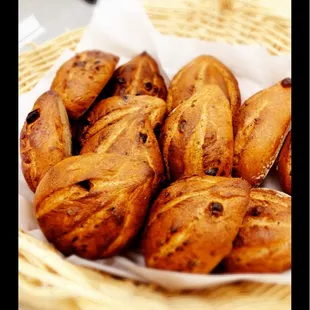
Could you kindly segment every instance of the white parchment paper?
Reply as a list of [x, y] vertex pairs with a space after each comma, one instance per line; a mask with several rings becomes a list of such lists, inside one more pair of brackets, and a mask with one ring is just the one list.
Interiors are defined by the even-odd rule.
[[[198, 55], [206, 54], [215, 56], [231, 69], [238, 80], [241, 92], [242, 102], [256, 92], [273, 84], [286, 77], [291, 77], [291, 56], [271, 56], [263, 47], [255, 46], [229, 45], [223, 42], [206, 42], [196, 39], [192, 39], [163, 35], [156, 31], [144, 11], [141, 1], [137, 0], [100, 0], [96, 8], [92, 20], [78, 46], [76, 51], [82, 51], [88, 49], [98, 49], [108, 52], [114, 53], [120, 57], [119, 65], [123, 64], [141, 52], [146, 51], [157, 60], [168, 85], [170, 80], [181, 67]], [[73, 255], [65, 259], [74, 263], [97, 269], [116, 275], [144, 282], [152, 282], [169, 289], [198, 289], [241, 280], [285, 284], [291, 284], [291, 271], [279, 274], [197, 275], [151, 269], [145, 267], [143, 258], [139, 253], [129, 252], [124, 256], [117, 256], [112, 258], [93, 261], [86, 260]], [[19, 226], [33, 236], [39, 239], [46, 241], [34, 217], [32, 201], [34, 196], [28, 187], [21, 172], [19, 159]], [[32, 91], [19, 96], [19, 133], [26, 117], [30, 111], [35, 101], [41, 94], [49, 89], [55, 73], [62, 63], [74, 55], [74, 51], [66, 50]], [[281, 190], [272, 169], [262, 186]]]

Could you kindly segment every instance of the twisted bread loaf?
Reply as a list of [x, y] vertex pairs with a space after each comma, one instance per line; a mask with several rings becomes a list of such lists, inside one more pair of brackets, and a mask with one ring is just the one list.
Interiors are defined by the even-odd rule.
[[114, 255], [124, 248], [141, 227], [149, 202], [154, 173], [147, 163], [135, 160], [129, 157], [116, 154], [96, 154], [92, 153], [68, 158], [58, 163], [48, 171], [39, 184], [34, 199], [35, 212], [39, 225], [47, 239], [55, 245], [57, 249], [66, 255], [75, 254], [85, 258], [96, 259]]
[[224, 259], [223, 264], [227, 272], [235, 273], [242, 272], [257, 272], [261, 273], [280, 272], [290, 269], [291, 265], [291, 197], [283, 193], [271, 189], [261, 188], [251, 189], [250, 200], [247, 213], [244, 218], [238, 234], [234, 242], [234, 247], [231, 253]]
[[162, 124], [166, 113], [166, 103], [161, 99], [149, 96], [135, 96], [129, 95], [124, 97], [115, 96], [99, 102], [89, 111], [84, 119], [84, 126], [81, 130], [80, 137], [80, 141], [82, 146], [80, 154], [84, 154], [92, 152], [101, 153], [112, 153], [125, 155], [148, 162], [149, 166], [154, 170], [155, 176], [153, 186], [154, 193], [159, 185], [164, 179], [164, 167], [162, 157], [154, 131], [154, 129]]
[[71, 155], [71, 138], [70, 127], [67, 114], [61, 98], [55, 91], [48, 91], [41, 95], [36, 101], [31, 112], [28, 115], [21, 131], [20, 140], [20, 148], [22, 172], [29, 187], [34, 193], [40, 181], [47, 171], [57, 163]]
[[221, 89], [229, 102], [233, 117], [240, 106], [240, 93], [238, 83], [234, 76], [226, 66], [213, 56], [201, 55], [194, 59], [186, 65], [176, 74], [172, 80], [168, 90], [167, 103], [168, 112], [171, 111], [181, 103], [189, 98], [194, 94], [200, 90], [203, 86], [211, 84], [218, 85]]
[[119, 60], [119, 57], [111, 54], [95, 50], [85, 51], [77, 54], [62, 65], [56, 74], [51, 86], [51, 89], [56, 91], [62, 98], [64, 102], [69, 118], [74, 119], [80, 118], [93, 103], [111, 77]]
[[188, 99], [179, 105], [170, 113], [165, 122], [160, 139], [162, 147], [163, 156], [166, 167], [168, 179], [175, 180], [183, 176], [199, 175], [230, 176], [233, 162], [233, 138], [232, 117], [229, 102], [218, 85], [208, 85], [203, 87]]
[[238, 113], [234, 119], [235, 141], [234, 154], [234, 164], [233, 175], [247, 180], [253, 186], [259, 186], [266, 176], [275, 161], [290, 127], [291, 119], [291, 80], [287, 78], [269, 88], [259, 92], [247, 100], [241, 107]]
[[146, 95], [158, 97], [166, 101], [167, 93], [167, 89], [163, 78], [160, 73], [157, 63], [147, 52], [143, 52], [125, 64], [119, 67], [114, 73], [104, 92], [106, 97], [129, 95]]
[[152, 206], [145, 230], [142, 245], [144, 255], [147, 266], [154, 268], [196, 273], [208, 273], [231, 251], [233, 242], [241, 224], [249, 202], [250, 186], [246, 181], [239, 179], [207, 176], [201, 177], [195, 177], [180, 179], [162, 191]]

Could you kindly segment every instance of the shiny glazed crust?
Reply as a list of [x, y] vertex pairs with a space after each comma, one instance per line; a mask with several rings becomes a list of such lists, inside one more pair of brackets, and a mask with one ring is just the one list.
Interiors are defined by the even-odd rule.
[[291, 87], [283, 87], [281, 81], [273, 86], [257, 93], [246, 101], [241, 107], [238, 113], [234, 119], [235, 141], [234, 154], [234, 166], [233, 170], [234, 176], [244, 178], [253, 186], [259, 186], [266, 176], [275, 161], [290, 127], [291, 119]]
[[199, 175], [205, 175], [230, 176], [233, 162], [233, 138], [232, 117], [229, 102], [220, 88], [216, 85], [208, 85], [203, 87], [189, 99], [185, 101], [170, 113], [166, 120], [161, 134], [160, 141], [162, 148], [163, 156], [166, 167], [168, 178], [174, 180], [184, 176]]
[[[142, 244], [146, 265], [153, 268], [195, 273], [208, 273], [231, 251], [233, 241], [237, 234], [247, 208], [249, 200], [250, 186], [246, 181], [239, 179], [207, 176], [201, 177], [195, 177], [180, 179], [162, 191], [152, 206], [143, 237]], [[214, 203], [221, 204], [222, 210], [213, 210]]]
[[20, 134], [20, 148], [22, 172], [30, 189], [35, 192], [40, 181], [47, 171], [57, 163], [71, 155], [71, 138], [70, 127], [67, 114], [61, 98], [55, 91], [47, 91], [38, 98], [35, 103], [32, 110], [28, 115]]
[[158, 97], [166, 101], [167, 93], [167, 89], [163, 78], [160, 73], [157, 63], [148, 53], [144, 52], [118, 68], [114, 73], [112, 78], [107, 86], [107, 97], [113, 96], [132, 95], [146, 95]]
[[111, 256], [117, 253], [127, 245], [142, 225], [147, 209], [150, 197], [151, 185], [154, 175], [152, 169], [145, 163], [128, 157], [115, 154], [95, 154], [94, 153], [70, 157], [62, 161], [49, 170], [40, 183], [35, 194], [34, 203], [36, 218], [46, 238], [60, 251], [65, 255], [76, 254], [84, 258], [95, 259]]
[[291, 197], [283, 193], [271, 189], [261, 188], [251, 190], [251, 197], [247, 213], [244, 218], [242, 225], [234, 242], [234, 247], [232, 251], [223, 261], [226, 271], [230, 273], [246, 273], [250, 272], [265, 273], [276, 273], [283, 272], [291, 268]]
[[50, 88], [60, 94], [64, 102], [69, 118], [76, 119], [82, 116], [95, 100], [111, 77], [119, 60], [119, 57], [111, 54], [95, 50], [80, 52], [63, 64], [57, 72]]
[[86, 116], [84, 120], [85, 124], [81, 131], [80, 139], [82, 147], [79, 154], [84, 154], [92, 152], [101, 153], [113, 153], [125, 155], [147, 162], [154, 171], [155, 175], [153, 186], [154, 192], [164, 180], [164, 166], [162, 157], [156, 137], [154, 133], [154, 129], [162, 124], [166, 113], [166, 104], [162, 99], [149, 96], [138, 96], [128, 95], [126, 96], [115, 96], [104, 100], [95, 105]]
[[176, 74], [172, 80], [168, 90], [167, 103], [168, 113], [176, 107], [182, 102], [188, 99], [205, 85], [212, 84], [218, 85], [224, 93], [227, 99], [229, 100], [233, 117], [240, 106], [240, 92], [237, 80], [231, 72], [226, 66], [213, 56], [201, 55], [194, 59], [186, 65]]
[[287, 194], [291, 195], [291, 130], [287, 136], [279, 155], [277, 164], [279, 180], [282, 188]]

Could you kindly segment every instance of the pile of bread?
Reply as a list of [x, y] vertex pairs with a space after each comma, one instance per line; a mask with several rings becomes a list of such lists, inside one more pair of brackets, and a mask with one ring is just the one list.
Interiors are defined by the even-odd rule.
[[[240, 93], [237, 80], [227, 67], [214, 57], [203, 55], [192, 60], [175, 75], [167, 89], [157, 63], [151, 56], [144, 52], [116, 69], [120, 57], [100, 51], [92, 50], [79, 53], [63, 64], [57, 72], [50, 89], [38, 98], [26, 119], [20, 135], [20, 149], [25, 180], [34, 194], [34, 210], [39, 225], [45, 236], [64, 255], [75, 254], [88, 259], [106, 258], [121, 253], [133, 245], [140, 245], [147, 267], [192, 273], [229, 272], [281, 272], [291, 268], [291, 134], [291, 78], [286, 78], [274, 85], [255, 94], [241, 105]], [[275, 167], [284, 192], [259, 187], [273, 165]]]

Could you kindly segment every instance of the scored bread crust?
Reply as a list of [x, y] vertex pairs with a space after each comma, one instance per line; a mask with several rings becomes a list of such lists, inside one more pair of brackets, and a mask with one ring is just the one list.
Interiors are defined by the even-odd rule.
[[153, 185], [154, 194], [157, 190], [158, 186], [164, 182], [164, 166], [161, 153], [159, 147], [154, 131], [157, 126], [161, 126], [164, 120], [166, 113], [166, 103], [160, 98], [145, 95], [141, 96], [126, 95], [121, 97], [117, 96], [112, 97], [99, 102], [91, 109], [85, 118], [86, 124], [82, 129], [80, 135], [81, 147], [80, 154], [84, 154], [92, 152], [101, 153], [114, 153], [128, 156], [148, 162], [155, 174]]
[[245, 179], [253, 186], [259, 186], [268, 173], [275, 161], [290, 127], [291, 119], [291, 87], [284, 87], [282, 81], [270, 87], [257, 93], [246, 101], [241, 107], [234, 119], [235, 143], [234, 148], [234, 159], [233, 176], [240, 177]]
[[218, 85], [207, 85], [202, 88], [190, 98], [182, 103], [169, 114], [166, 120], [160, 137], [160, 141], [168, 179], [175, 180], [181, 177], [195, 175], [205, 175], [230, 176], [233, 163], [233, 139], [232, 116], [228, 101]]
[[242, 225], [234, 242], [234, 247], [230, 254], [222, 261], [226, 272], [233, 273], [255, 273], [274, 273], [283, 272], [291, 268], [291, 196], [275, 190], [263, 188], [256, 188], [251, 190], [250, 199], [247, 213], [244, 218]]
[[69, 118], [73, 119], [77, 119], [83, 115], [93, 103], [111, 77], [119, 60], [119, 57], [112, 54], [103, 52], [98, 50], [88, 50], [77, 54], [63, 64], [57, 72], [51, 86], [51, 89], [59, 93], [63, 100], [68, 114]]
[[34, 203], [35, 212], [39, 225], [48, 241], [54, 244], [56, 248], [65, 255], [76, 254], [84, 258], [95, 259], [111, 256], [120, 252], [136, 234], [142, 225], [147, 209], [150, 197], [152, 181], [154, 174], [147, 163], [117, 154], [98, 154], [93, 153], [66, 158], [57, 164], [48, 171], [39, 184], [35, 194]]
[[201, 55], [191, 61], [182, 68], [179, 71], [173, 78], [168, 89], [167, 104], [168, 112], [170, 112], [179, 105], [179, 104], [188, 99], [197, 92], [204, 86], [209, 84], [218, 85], [221, 89], [230, 103], [232, 114], [234, 116], [240, 106], [241, 102], [240, 90], [239, 89], [238, 82], [230, 70], [221, 62], [216, 57], [205, 55]]
[[[153, 204], [148, 218], [143, 236], [142, 247], [146, 265], [152, 268], [195, 273], [209, 273], [231, 251], [233, 241], [237, 234], [247, 208], [249, 200], [250, 186], [245, 180], [234, 178], [204, 176], [204, 177], [195, 176], [193, 177], [180, 179], [162, 191]], [[212, 207], [215, 203], [221, 204], [222, 210], [216, 209], [214, 214]]]
[[277, 162], [278, 175], [280, 183], [282, 188], [287, 194], [291, 195], [291, 131], [290, 131], [287, 136], [282, 148], [279, 154]]
[[158, 97], [166, 101], [167, 93], [167, 88], [163, 78], [160, 73], [158, 65], [154, 59], [146, 52], [143, 52], [118, 68], [114, 73], [113, 76], [107, 85], [105, 93], [105, 97], [129, 95], [146, 95]]
[[61, 98], [56, 92], [50, 90], [41, 95], [36, 101], [31, 112], [29, 113], [21, 131], [20, 138], [20, 143], [21, 165], [23, 174], [30, 189], [35, 192], [40, 181], [47, 171], [57, 163], [71, 155], [71, 135], [69, 122], [67, 114]]

